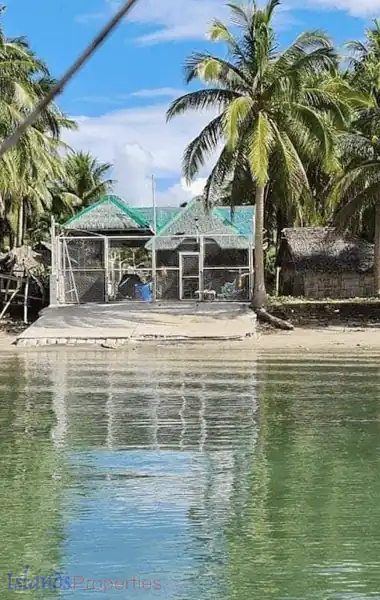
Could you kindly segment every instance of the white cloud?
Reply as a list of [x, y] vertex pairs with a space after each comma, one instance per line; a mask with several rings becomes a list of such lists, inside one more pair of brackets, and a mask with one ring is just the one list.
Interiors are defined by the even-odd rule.
[[[145, 0], [136, 5], [128, 16], [127, 21], [141, 24], [152, 30], [136, 39], [138, 43], [144, 45], [171, 41], [205, 39], [211, 23], [216, 18], [228, 21], [229, 15], [229, 9], [225, 0]], [[121, 4], [121, 0], [105, 0], [105, 12], [80, 15], [77, 20], [84, 22], [100, 19], [105, 20], [110, 13], [114, 13]], [[295, 23], [289, 15], [289, 8], [282, 6], [277, 11], [276, 22], [277, 27], [286, 27]]]
[[196, 179], [189, 185], [184, 178], [181, 178], [180, 182], [173, 185], [164, 192], [159, 192], [157, 195], [157, 204], [162, 206], [178, 205], [189, 201], [193, 198], [200, 195], [203, 192], [207, 179], [206, 177], [200, 177]]
[[85, 96], [77, 98], [76, 101], [92, 104], [97, 104], [106, 105], [117, 104], [119, 101], [117, 97], [103, 96], [95, 95], [91, 95], [89, 96]]
[[166, 190], [157, 193], [157, 205], [178, 204], [201, 192], [212, 162], [199, 174], [200, 179], [187, 187], [181, 177], [182, 158], [185, 147], [199, 132], [214, 115], [210, 113], [190, 113], [166, 123], [165, 116], [167, 104], [136, 108], [132, 108], [110, 112], [98, 117], [75, 117], [79, 124], [79, 132], [66, 132], [66, 140], [73, 148], [91, 151], [100, 161], [111, 162], [114, 166], [114, 177], [117, 181], [116, 192], [132, 204], [150, 205], [152, 193], [151, 176], [155, 175], [159, 190], [162, 186], [160, 180], [169, 179], [177, 182]]
[[76, 99], [77, 101], [91, 104], [114, 105], [123, 104], [125, 100], [134, 97], [144, 99], [164, 98], [164, 97], [173, 99], [186, 93], [183, 89], [167, 87], [162, 88], [144, 89], [127, 94], [116, 94], [112, 96], [106, 96], [93, 94], [88, 96], [83, 96]]
[[335, 10], [340, 10], [346, 12], [355, 17], [368, 17], [377, 13], [380, 9], [380, 0], [363, 0], [359, 2], [356, 0], [313, 0], [309, 2], [309, 7], [314, 9], [323, 8]]
[[116, 181], [115, 189], [115, 193], [127, 200], [130, 204], [137, 205], [149, 205], [151, 202], [151, 191], [152, 187], [149, 175], [154, 172], [154, 161], [153, 156], [136, 142], [115, 145], [112, 161], [114, 165], [114, 177]]
[[168, 87], [152, 89], [145, 89], [137, 91], [132, 93], [131, 96], [135, 97], [144, 98], [155, 98], [162, 97], [175, 98], [182, 95], [187, 92], [181, 89], [172, 88]]
[[[152, 30], [137, 39], [139, 44], [153, 44], [170, 41], [204, 39], [211, 21], [215, 18], [228, 19], [228, 10], [225, 0], [145, 0], [136, 6], [128, 16], [128, 21], [140, 23]], [[360, 2], [356, 0], [288, 0], [286, 6], [282, 5], [276, 12], [276, 28], [288, 28], [296, 24], [290, 11], [297, 9], [319, 10], [322, 8], [343, 11], [355, 17], [368, 17], [374, 15], [380, 11], [380, 0], [364, 0]], [[78, 20], [84, 22], [99, 18], [105, 19], [110, 11], [114, 12], [120, 5], [120, 0], [105, 0], [105, 12], [78, 16]]]
[[[179, 40], [185, 40], [206, 39], [212, 21], [216, 18], [229, 22], [230, 12], [226, 1], [216, 0], [171, 0], [146, 0], [138, 4], [128, 20], [154, 27], [153, 31], [138, 38], [138, 43], [146, 45]], [[277, 10], [276, 21], [276, 27], [281, 28], [293, 24], [293, 20], [288, 14], [288, 9], [282, 6]]]
[[174, 3], [173, 0], [146, 0], [137, 6], [131, 15], [130, 20], [155, 27], [153, 31], [140, 37], [137, 41], [142, 44], [149, 44], [166, 41], [189, 39], [204, 39], [211, 23], [213, 19], [217, 17], [222, 19], [228, 17], [228, 9], [225, 4], [219, 0], [176, 0]]
[[205, 178], [199, 178], [197, 179], [193, 182], [189, 184], [186, 183], [186, 180], [182, 179], [181, 182], [182, 187], [185, 192], [190, 194], [191, 197], [200, 195], [203, 193], [207, 180], [206, 176]]

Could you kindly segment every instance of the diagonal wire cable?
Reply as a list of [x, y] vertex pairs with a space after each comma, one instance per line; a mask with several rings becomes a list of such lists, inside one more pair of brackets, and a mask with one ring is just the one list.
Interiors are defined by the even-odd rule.
[[0, 148], [0, 159], [9, 150], [16, 145], [27, 128], [34, 123], [42, 111], [53, 101], [55, 97], [61, 93], [66, 85], [72, 78], [82, 67], [98, 48], [106, 39], [114, 29], [139, 0], [127, 0], [114, 16], [99, 33], [80, 56], [62, 77], [51, 89], [47, 95], [37, 104], [35, 108], [29, 115], [16, 129], [14, 133], [5, 140]]

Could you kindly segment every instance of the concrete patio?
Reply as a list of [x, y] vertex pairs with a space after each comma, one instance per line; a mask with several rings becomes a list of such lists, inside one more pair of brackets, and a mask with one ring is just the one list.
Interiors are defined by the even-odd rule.
[[204, 303], [161, 303], [147, 304], [135, 302], [124, 302], [115, 304], [91, 304], [50, 307], [43, 310], [39, 319], [17, 337], [16, 344], [22, 346], [55, 345], [98, 344], [112, 347], [124, 344], [130, 341], [159, 340], [173, 341], [178, 340], [240, 340], [254, 335], [256, 326], [256, 317], [247, 304], [214, 302]]

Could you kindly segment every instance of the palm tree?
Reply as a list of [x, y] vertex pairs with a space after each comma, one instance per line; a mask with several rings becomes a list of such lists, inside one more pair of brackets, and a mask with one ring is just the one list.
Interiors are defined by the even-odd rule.
[[232, 25], [239, 29], [236, 35], [222, 22], [215, 20], [210, 33], [210, 39], [226, 43], [228, 54], [226, 59], [209, 54], [195, 53], [185, 63], [186, 82], [200, 79], [207, 87], [180, 97], [172, 103], [167, 114], [168, 120], [190, 110], [212, 109], [218, 113], [185, 150], [183, 162], [183, 173], [189, 181], [197, 174], [215, 150], [223, 146], [205, 188], [205, 204], [211, 204], [218, 195], [222, 186], [229, 182], [233, 197], [244, 180], [252, 183], [255, 190], [256, 218], [255, 241], [255, 279], [253, 299], [253, 309], [262, 309], [266, 302], [263, 251], [264, 201], [270, 185], [276, 185], [288, 202], [301, 206], [313, 201], [305, 166], [305, 159], [313, 154], [318, 157], [318, 161], [328, 173], [336, 168], [334, 137], [335, 130], [346, 126], [350, 112], [341, 89], [348, 91], [348, 85], [336, 80], [337, 55], [328, 37], [320, 31], [303, 33], [286, 49], [280, 52], [272, 25], [273, 13], [279, 4], [279, 0], [270, 0], [265, 8], [260, 10], [252, 0], [245, 6], [231, 5]]
[[[12, 245], [22, 245], [27, 215], [39, 214], [48, 194], [48, 187], [51, 181], [63, 173], [60, 152], [60, 133], [63, 128], [75, 128], [75, 123], [70, 120], [54, 105], [50, 105], [41, 114], [36, 123], [25, 132], [16, 147], [5, 155], [0, 164], [0, 209], [3, 222], [3, 234], [6, 230], [12, 239]], [[2, 91], [0, 101], [0, 139], [9, 136], [32, 109], [53, 83], [46, 65], [35, 56], [24, 38], [8, 39], [0, 27], [0, 85]]]
[[81, 207], [85, 207], [96, 201], [102, 196], [111, 192], [114, 184], [113, 180], [107, 177], [112, 165], [108, 163], [101, 163], [89, 153], [81, 152], [70, 152], [67, 156], [64, 162], [64, 175], [54, 192], [55, 196], [59, 195], [62, 205], [62, 212], [66, 212]]
[[359, 226], [363, 228], [363, 216], [369, 213], [374, 219], [374, 239], [375, 245], [374, 268], [374, 286], [376, 295], [380, 296], [380, 198], [379, 194], [380, 180], [380, 138], [379, 134], [380, 118], [380, 23], [375, 19], [373, 28], [366, 31], [366, 42], [353, 41], [346, 44], [351, 52], [351, 64], [353, 68], [347, 77], [351, 85], [369, 94], [370, 98], [368, 106], [359, 111], [352, 125], [351, 131], [342, 137], [341, 146], [342, 150], [342, 162], [345, 168], [343, 173], [336, 183], [331, 196], [332, 205], [338, 206], [335, 222], [342, 228], [349, 226], [357, 231]]

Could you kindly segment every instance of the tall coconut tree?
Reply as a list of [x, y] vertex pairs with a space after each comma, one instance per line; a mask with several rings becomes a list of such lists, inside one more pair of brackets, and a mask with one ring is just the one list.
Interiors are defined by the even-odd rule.
[[111, 163], [101, 163], [89, 153], [81, 152], [70, 152], [67, 156], [64, 162], [64, 177], [59, 182], [55, 194], [60, 197], [62, 203], [62, 208], [72, 207], [74, 210], [80, 207], [85, 207], [96, 201], [102, 196], [112, 191], [114, 182], [108, 175], [112, 167]]
[[336, 166], [334, 151], [334, 130], [346, 126], [350, 111], [342, 95], [342, 82], [337, 86], [334, 77], [337, 65], [337, 56], [330, 40], [322, 31], [304, 32], [287, 48], [280, 50], [273, 26], [273, 15], [279, 4], [279, 0], [271, 0], [262, 10], [251, 0], [246, 6], [231, 5], [231, 28], [216, 19], [209, 34], [212, 40], [225, 43], [227, 51], [226, 59], [206, 53], [194, 53], [185, 63], [186, 82], [200, 80], [207, 87], [183, 96], [173, 102], [167, 113], [168, 120], [190, 110], [202, 111], [210, 108], [215, 113], [209, 123], [186, 149], [183, 161], [184, 174], [189, 181], [202, 169], [213, 153], [221, 147], [220, 153], [206, 185], [205, 203], [213, 203], [222, 183], [228, 181], [237, 188], [247, 174], [254, 184], [256, 211], [255, 244], [255, 276], [253, 307], [258, 310], [263, 308], [266, 302], [263, 251], [264, 202], [268, 188], [274, 176], [292, 203], [312, 202], [312, 197], [303, 158], [314, 151], [326, 171], [332, 171]]
[[[35, 124], [27, 129], [16, 146], [3, 157], [0, 164], [0, 206], [3, 223], [13, 239], [12, 245], [21, 245], [23, 241], [27, 213], [38, 215], [41, 211], [41, 203], [48, 196], [50, 183], [63, 173], [60, 151], [60, 135], [63, 128], [72, 128], [76, 125], [64, 115], [55, 105], [51, 104], [41, 114]], [[45, 64], [35, 56], [24, 38], [8, 39], [0, 27], [0, 140], [12, 134], [46, 92], [54, 83]]]
[[380, 296], [380, 197], [379, 193], [380, 185], [380, 24], [379, 20], [374, 20], [372, 29], [366, 30], [365, 41], [356, 41], [348, 42], [347, 46], [351, 53], [350, 57], [352, 69], [347, 75], [350, 85], [368, 93], [371, 100], [368, 106], [358, 111], [350, 132], [343, 136], [341, 142], [342, 160], [344, 171], [335, 184], [331, 197], [333, 205], [338, 206], [335, 222], [343, 228], [352, 227], [357, 230], [357, 223], [363, 224], [363, 215], [370, 214], [374, 219], [374, 238], [375, 246], [374, 269], [374, 287], [376, 296]]

